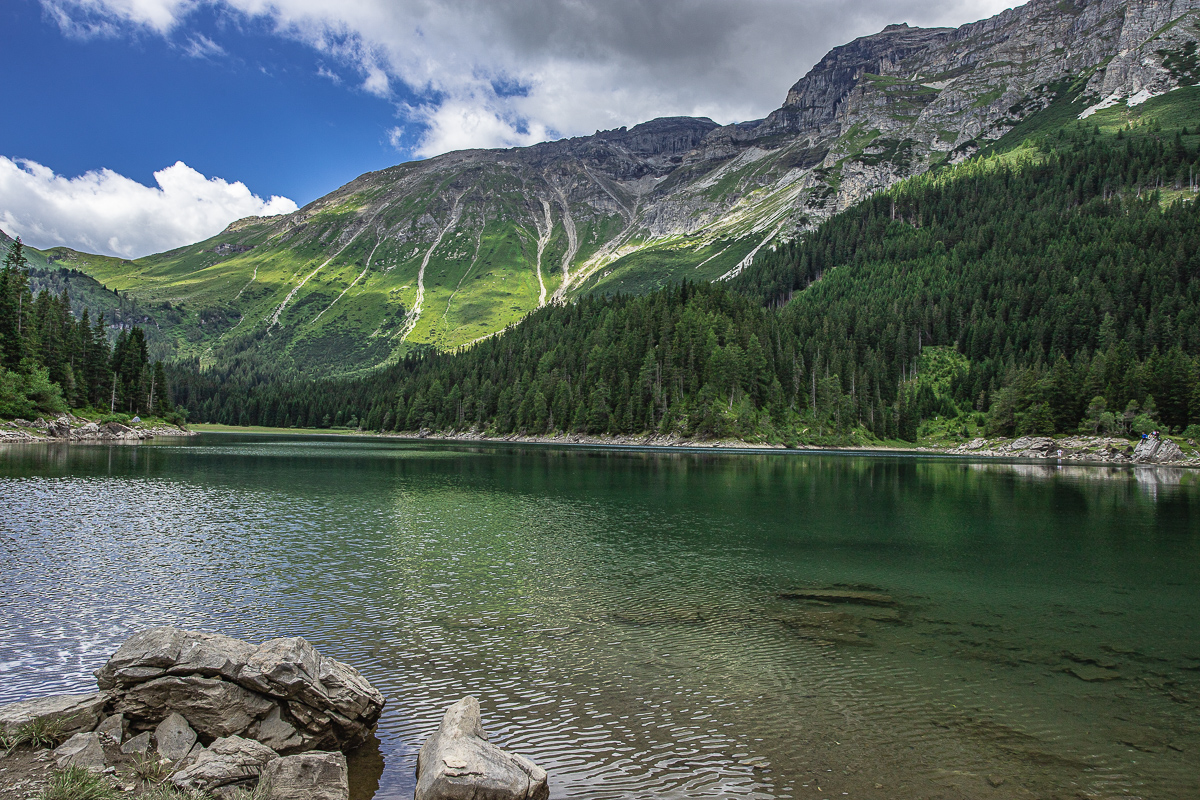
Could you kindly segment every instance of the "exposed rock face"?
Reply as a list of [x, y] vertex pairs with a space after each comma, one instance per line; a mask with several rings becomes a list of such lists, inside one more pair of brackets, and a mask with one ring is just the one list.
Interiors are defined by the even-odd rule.
[[[198, 269], [187, 280], [211, 281], [212, 295], [254, 279], [258, 292], [226, 296], [199, 315], [229, 343], [271, 332], [281, 357], [309, 373], [355, 371], [388, 362], [415, 342], [455, 348], [497, 331], [509, 315], [589, 292], [642, 291], [667, 279], [709, 280], [735, 276], [775, 239], [792, 238], [876, 191], [940, 165], [967, 158], [1057, 100], [1080, 100], [1076, 114], [1091, 105], [1139, 102], [1155, 94], [1200, 82], [1200, 70], [1188, 50], [1200, 37], [1200, 0], [1036, 0], [958, 29], [921, 29], [898, 25], [834, 48], [792, 87], [780, 107], [762, 119], [721, 126], [710, 120], [674, 117], [523, 148], [459, 151], [368, 173], [286, 217], [234, 223], [215, 244], [229, 270], [217, 276]], [[372, 332], [373, 344], [348, 355], [344, 348], [311, 346], [322, 313]], [[295, 273], [294, 268], [255, 271], [260, 264], [293, 265], [299, 257], [320, 270], [282, 279], [262, 279], [267, 272]], [[351, 244], [376, 255], [368, 265], [338, 255]], [[492, 270], [476, 271], [481, 241], [499, 242], [488, 257]], [[476, 304], [504, 303], [503, 316], [466, 312]], [[348, 285], [371, 286], [362, 305], [340, 291]], [[430, 263], [436, 264], [439, 279], [421, 283]], [[672, 258], [646, 258], [649, 247]], [[238, 252], [253, 243], [253, 257]], [[514, 274], [526, 284], [514, 290]]]
[[281, 757], [268, 762], [260, 780], [265, 787], [267, 800], [349, 800], [349, 784], [347, 763], [344, 755], [337, 752], [310, 752], [302, 754]]
[[546, 800], [549, 796], [547, 773], [527, 759], [504, 751], [489, 742], [482, 728], [478, 701], [473, 697], [465, 697], [447, 710], [438, 729], [422, 747], [418, 756], [416, 800]]
[[275, 751], [255, 741], [236, 736], [219, 738], [196, 755], [193, 763], [171, 776], [171, 782], [180, 789], [210, 792], [221, 787], [237, 784], [252, 784], [257, 782], [267, 764], [279, 756]]
[[65, 695], [27, 700], [0, 707], [0, 730], [11, 732], [26, 724], [41, 720], [48, 722], [58, 722], [64, 726], [64, 732], [73, 733], [93, 730], [102, 718], [107, 696], [103, 694]]
[[[57, 440], [68, 442], [95, 441], [124, 441], [133, 442], [150, 439], [156, 436], [194, 436], [194, 432], [167, 425], [130, 427], [118, 422], [110, 422], [102, 425], [68, 415], [49, 421], [40, 418], [34, 421], [18, 420], [0, 424], [0, 441], [15, 441], [19, 442]], [[35, 435], [23, 429], [36, 429], [39, 433]]]
[[117, 701], [114, 708], [136, 722], [160, 720], [175, 712], [183, 715], [201, 733], [210, 737], [227, 736], [243, 732], [270, 712], [274, 705], [269, 699], [220, 678], [184, 677], [168, 676], [130, 687]]
[[1166, 463], [1184, 460], [1185, 456], [1181, 449], [1172, 440], [1151, 436], [1139, 441], [1134, 450], [1132, 461], [1136, 463]]
[[319, 748], [352, 749], [367, 740], [385, 704], [382, 695], [352, 667], [319, 654], [302, 638], [275, 639], [258, 646], [225, 636], [160, 627], [139, 633], [128, 639], [96, 674], [98, 683], [114, 697], [114, 709], [125, 714], [136, 727], [152, 727], [176, 711], [203, 737], [228, 737], [236, 735], [264, 742], [286, 754]]

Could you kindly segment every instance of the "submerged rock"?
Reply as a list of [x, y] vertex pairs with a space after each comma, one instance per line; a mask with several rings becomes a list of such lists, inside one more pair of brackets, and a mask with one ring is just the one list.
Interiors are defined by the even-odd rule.
[[546, 800], [549, 796], [547, 773], [524, 757], [504, 751], [489, 742], [482, 728], [478, 701], [469, 695], [448, 708], [437, 731], [425, 742], [418, 755], [415, 800]]
[[339, 752], [314, 752], [281, 757], [268, 762], [263, 771], [261, 778], [266, 800], [296, 800], [301, 797], [307, 800], [349, 800], [348, 768], [345, 756]]
[[778, 595], [782, 599], [809, 600], [830, 603], [841, 603], [883, 607], [896, 607], [900, 604], [889, 595], [880, 592], [843, 589], [803, 589], [782, 592]]
[[353, 667], [319, 654], [306, 640], [298, 637], [275, 639], [256, 645], [227, 636], [169, 628], [156, 628], [137, 633], [124, 643], [96, 674], [99, 686], [115, 696], [114, 709], [124, 713], [140, 728], [152, 727], [173, 712], [179, 712], [202, 737], [239, 737], [255, 739], [285, 755], [319, 748], [349, 750], [365, 742], [375, 727], [385, 702], [381, 694]]
[[1085, 682], [1103, 682], [1119, 680], [1121, 677], [1120, 673], [1114, 670], [1102, 667], [1085, 664], [1074, 664], [1065, 669], [1066, 672]]
[[12, 732], [25, 725], [37, 722], [61, 724], [64, 733], [74, 733], [94, 730], [101, 719], [108, 697], [103, 694], [61, 695], [22, 701], [0, 707], [0, 731]]

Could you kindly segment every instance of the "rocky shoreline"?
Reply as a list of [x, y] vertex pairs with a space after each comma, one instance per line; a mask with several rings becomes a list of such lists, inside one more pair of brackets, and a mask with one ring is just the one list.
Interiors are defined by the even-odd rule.
[[114, 421], [99, 423], [67, 414], [52, 420], [42, 418], [32, 421], [17, 419], [0, 423], [0, 443], [45, 442], [136, 442], [158, 437], [195, 436], [196, 432], [168, 424], [144, 424], [136, 421], [132, 426]]
[[[98, 693], [37, 698], [0, 707], [0, 799], [58, 797], [51, 788], [56, 781], [90, 782], [92, 800], [123, 795], [162, 800], [350, 800], [350, 780], [346, 754], [373, 740], [385, 697], [351, 665], [321, 655], [302, 637], [278, 638], [256, 645], [224, 635], [163, 627], [134, 633], [96, 673]], [[468, 696], [450, 706], [418, 757], [416, 800], [462, 800], [485, 797], [495, 800], [547, 800], [549, 783], [545, 771], [519, 755], [507, 753], [486, 740], [476, 699]]]
[[699, 440], [667, 435], [593, 436], [581, 434], [490, 436], [480, 431], [441, 431], [423, 430], [419, 432], [376, 434], [382, 438], [440, 441], [593, 446], [616, 446], [671, 449], [711, 449], [773, 451], [914, 453], [976, 458], [1059, 460], [1074, 464], [1200, 467], [1200, 448], [1191, 439], [1186, 442], [1187, 452], [1172, 439], [1152, 437], [1134, 442], [1124, 438], [1089, 436], [994, 438], [978, 438], [957, 445], [897, 447], [862, 445], [850, 446], [786, 445], [736, 440]]

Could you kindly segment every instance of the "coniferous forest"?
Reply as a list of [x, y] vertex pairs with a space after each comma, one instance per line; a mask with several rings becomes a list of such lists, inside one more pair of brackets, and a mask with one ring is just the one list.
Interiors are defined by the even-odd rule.
[[460, 352], [417, 351], [391, 367], [353, 379], [312, 380], [277, 374], [249, 350], [220, 367], [201, 370], [193, 362], [150, 368], [140, 330], [121, 331], [110, 347], [102, 320], [72, 319], [66, 297], [28, 296], [11, 252], [0, 297], [6, 387], [24, 386], [26, 402], [46, 411], [56, 403], [160, 412], [177, 402], [196, 420], [229, 424], [401, 431], [474, 429], [496, 433], [662, 434], [816, 443], [916, 440], [920, 433], [1005, 435], [1081, 432], [1126, 435], [1158, 428], [1179, 432], [1200, 421], [1200, 204], [1195, 202], [1196, 138], [1187, 131], [1109, 136], [1079, 124], [1004, 156], [976, 159], [910, 179], [835, 216], [810, 233], [761, 256], [744, 274], [724, 284], [681, 284], [643, 296], [587, 296], [571, 304], [542, 308], [508, 331]]
[[30, 418], [46, 414], [57, 414], [72, 408], [130, 415], [141, 414], [178, 417], [173, 412], [162, 362], [150, 362], [143, 330], [136, 326], [118, 331], [112, 342], [102, 313], [93, 321], [86, 307], [76, 319], [66, 289], [59, 296], [46, 289], [34, 296], [29, 288], [28, 267], [19, 238], [7, 251], [0, 274], [0, 418]]
[[1082, 126], [1049, 137], [1017, 156], [979, 159], [905, 182], [834, 217], [812, 233], [765, 256], [730, 284], [681, 285], [644, 296], [591, 297], [531, 314], [521, 325], [460, 353], [423, 352], [360, 380], [279, 381], [250, 355], [222, 371], [177, 370], [177, 399], [199, 419], [232, 424], [410, 430], [482, 429], [500, 433], [668, 434], [820, 442], [850, 438], [915, 440], [922, 422], [962, 434], [1133, 433], [1158, 427], [1178, 431], [1200, 421], [1200, 205], [1191, 200], [1198, 153], [1182, 136], [1107, 136]]

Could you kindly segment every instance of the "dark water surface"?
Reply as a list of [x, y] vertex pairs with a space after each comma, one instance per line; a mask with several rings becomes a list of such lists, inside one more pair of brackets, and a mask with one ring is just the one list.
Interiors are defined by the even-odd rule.
[[[1200, 474], [1176, 470], [1090, 468], [848, 455], [675, 453], [381, 442], [352, 439], [204, 434], [192, 440], [128, 446], [7, 446], [0, 453], [0, 703], [92, 686], [91, 672], [135, 629], [168, 623], [253, 639], [303, 634], [322, 652], [356, 665], [388, 697], [377, 750], [354, 758], [356, 797], [411, 798], [416, 751], [448, 704], [468, 693], [479, 696], [492, 740], [528, 756], [550, 771], [553, 797], [954, 798], [1200, 797]], [[887, 594], [896, 606], [817, 602], [780, 595], [816, 587]]]

